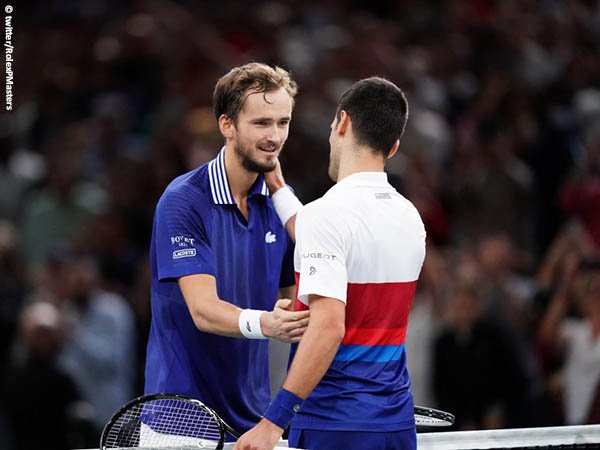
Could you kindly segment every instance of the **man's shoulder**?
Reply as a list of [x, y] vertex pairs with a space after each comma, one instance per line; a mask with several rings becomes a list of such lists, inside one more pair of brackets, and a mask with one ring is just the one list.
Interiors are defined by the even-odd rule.
[[299, 212], [297, 218], [297, 224], [303, 229], [312, 228], [316, 230], [335, 230], [339, 232], [349, 231], [354, 220], [355, 215], [350, 207], [345, 204], [328, 197], [322, 197], [305, 205]]
[[346, 216], [350, 210], [348, 207], [337, 199], [332, 197], [325, 196], [308, 203], [304, 205], [300, 212], [305, 217], [317, 217], [325, 219], [329, 218], [331, 219], [340, 218], [340, 216]]
[[207, 164], [183, 174], [177, 177], [170, 182], [164, 191], [158, 203], [164, 203], [165, 201], [179, 203], [186, 203], [203, 204], [203, 202], [210, 200], [210, 185], [208, 175]]

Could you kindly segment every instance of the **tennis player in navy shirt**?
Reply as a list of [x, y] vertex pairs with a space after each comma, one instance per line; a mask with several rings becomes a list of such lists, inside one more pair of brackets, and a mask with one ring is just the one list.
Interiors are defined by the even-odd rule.
[[155, 212], [150, 252], [152, 278], [151, 293], [152, 319], [147, 351], [145, 378], [145, 393], [165, 392], [186, 395], [205, 402], [238, 431], [246, 431], [258, 422], [270, 399], [270, 388], [267, 337], [287, 342], [297, 342], [308, 325], [308, 312], [292, 312], [291, 299], [294, 295], [293, 245], [274, 209], [262, 173], [275, 169], [278, 156], [287, 138], [297, 86], [285, 70], [258, 63], [251, 63], [232, 70], [218, 81], [213, 96], [214, 110], [225, 145], [214, 160], [173, 180], [160, 198]]

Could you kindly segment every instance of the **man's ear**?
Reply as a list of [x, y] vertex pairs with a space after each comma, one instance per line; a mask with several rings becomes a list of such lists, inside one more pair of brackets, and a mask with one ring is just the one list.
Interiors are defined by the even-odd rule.
[[389, 159], [393, 157], [396, 153], [399, 147], [400, 142], [398, 139], [393, 145], [387, 157], [387, 159]]
[[222, 113], [218, 120], [219, 129], [222, 135], [227, 139], [231, 139], [234, 137], [235, 127], [233, 120], [228, 116]]
[[339, 117], [336, 130], [337, 133], [342, 136], [345, 135], [348, 130], [351, 120], [350, 122], [350, 117], [345, 110], [341, 110], [339, 114]]

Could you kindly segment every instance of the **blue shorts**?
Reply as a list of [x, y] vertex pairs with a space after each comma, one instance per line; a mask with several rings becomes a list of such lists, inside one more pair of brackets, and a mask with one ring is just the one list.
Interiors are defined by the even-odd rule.
[[291, 428], [288, 437], [289, 446], [309, 450], [335, 450], [339, 449], [384, 450], [416, 450], [416, 432], [415, 428], [394, 432], [375, 432], [353, 431], [331, 431], [300, 429]]

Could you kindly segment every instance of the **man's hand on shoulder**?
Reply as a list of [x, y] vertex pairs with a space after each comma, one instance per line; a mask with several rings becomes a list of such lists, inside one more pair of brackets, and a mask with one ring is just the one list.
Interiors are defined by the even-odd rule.
[[264, 173], [264, 178], [270, 193], [272, 195], [278, 190], [285, 186], [285, 180], [283, 176], [280, 162], [277, 159], [277, 163], [275, 169], [269, 172]]
[[265, 336], [279, 340], [283, 342], [299, 342], [308, 325], [310, 311], [292, 311], [293, 301], [289, 299], [279, 299], [275, 305], [273, 311], [263, 314], [260, 320], [262, 332]]

